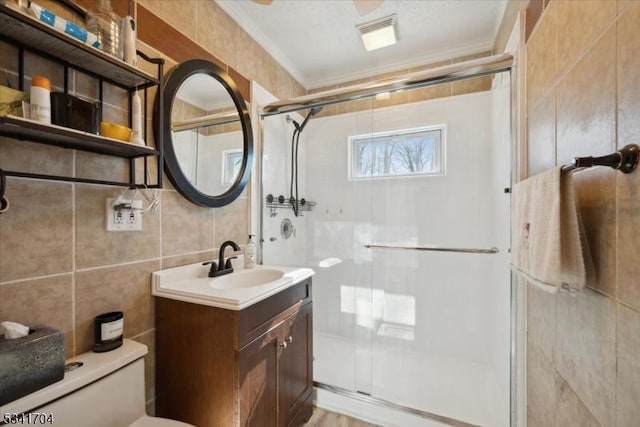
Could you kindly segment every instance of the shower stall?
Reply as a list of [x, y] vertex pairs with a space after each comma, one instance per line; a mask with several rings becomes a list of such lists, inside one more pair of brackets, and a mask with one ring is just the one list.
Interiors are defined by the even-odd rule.
[[510, 238], [509, 193], [512, 166], [510, 56], [502, 55], [436, 69], [393, 82], [377, 83], [262, 105], [260, 152], [260, 256], [263, 264], [313, 267], [313, 304], [314, 376], [317, 405], [375, 422], [400, 426], [482, 426], [501, 427], [510, 425], [511, 307], [511, 283], [508, 260]]

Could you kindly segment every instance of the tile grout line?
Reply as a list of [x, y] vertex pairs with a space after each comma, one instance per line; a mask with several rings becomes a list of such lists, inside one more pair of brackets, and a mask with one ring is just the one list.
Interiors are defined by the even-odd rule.
[[[72, 330], [72, 338], [73, 342], [72, 347], [72, 354], [76, 356], [76, 302], [77, 304], [76, 295], [76, 247], [76, 227], [77, 223], [76, 210], [76, 184], [74, 183], [71, 187], [72, 191], [71, 194], [72, 198], [71, 202], [72, 216], [72, 263], [71, 286], [71, 304], [72, 308], [71, 312]], [[73, 149], [72, 160], [72, 173], [75, 178], [76, 175], [76, 169], [77, 151]], [[75, 88], [75, 72], [74, 74], [74, 90]]]

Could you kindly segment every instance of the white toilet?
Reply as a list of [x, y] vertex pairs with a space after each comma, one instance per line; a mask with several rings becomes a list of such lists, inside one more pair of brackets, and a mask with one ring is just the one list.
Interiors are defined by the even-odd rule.
[[[33, 416], [46, 417], [29, 425], [51, 424], [55, 426], [70, 427], [194, 427], [189, 424], [167, 419], [145, 416], [145, 398], [144, 357], [148, 351], [147, 346], [125, 338], [122, 346], [114, 350], [103, 353], [88, 352], [68, 360], [67, 364], [73, 362], [81, 362], [82, 366], [65, 373], [64, 379], [49, 386], [0, 407], [0, 420], [5, 420], [5, 415], [29, 413]], [[41, 422], [50, 415], [53, 422]], [[25, 422], [29, 417], [23, 417]]]

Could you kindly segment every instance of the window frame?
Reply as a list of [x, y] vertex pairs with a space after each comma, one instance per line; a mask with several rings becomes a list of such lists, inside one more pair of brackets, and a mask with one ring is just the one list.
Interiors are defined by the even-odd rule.
[[[422, 178], [429, 177], [442, 176], [446, 175], [446, 162], [447, 128], [445, 124], [438, 124], [418, 127], [367, 133], [349, 136], [347, 141], [348, 149], [348, 181], [363, 181], [387, 179]], [[400, 135], [412, 134], [424, 132], [431, 132], [434, 131], [440, 131], [440, 171], [436, 173], [428, 172], [396, 174], [361, 176], [356, 175], [354, 160], [354, 147], [357, 142], [362, 140], [378, 138], [388, 136], [390, 137]]]

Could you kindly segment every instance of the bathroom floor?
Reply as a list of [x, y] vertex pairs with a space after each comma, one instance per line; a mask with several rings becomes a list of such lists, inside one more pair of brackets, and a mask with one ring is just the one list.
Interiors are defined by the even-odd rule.
[[318, 408], [314, 408], [313, 414], [309, 421], [304, 425], [307, 427], [378, 427], [378, 426], [341, 414], [328, 411]]

